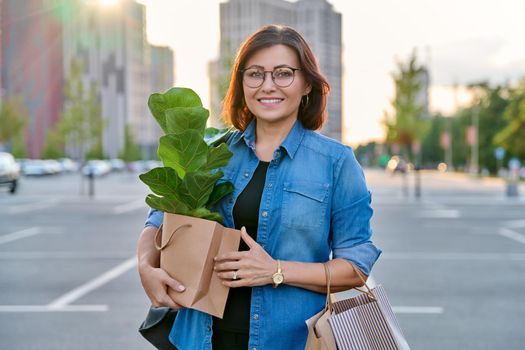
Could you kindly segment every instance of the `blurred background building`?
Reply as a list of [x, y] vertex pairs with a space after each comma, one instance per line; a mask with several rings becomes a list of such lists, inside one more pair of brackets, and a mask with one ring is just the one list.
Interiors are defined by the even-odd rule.
[[[73, 61], [82, 66], [82, 82], [86, 94], [93, 88], [96, 92], [96, 99], [101, 108], [103, 123], [102, 147], [104, 156], [115, 159], [122, 152], [125, 142], [125, 131], [127, 127], [145, 157], [152, 157], [155, 152], [160, 130], [148, 110], [146, 102], [151, 91], [162, 91], [174, 86], [174, 66], [173, 51], [166, 47], [153, 47], [147, 42], [145, 6], [132, 0], [123, 0], [113, 3], [96, 0], [2, 0], [0, 4], [1, 76], [2, 98], [20, 97], [29, 111], [29, 122], [26, 128], [25, 140], [29, 158], [37, 158], [41, 156], [47, 135], [60, 119], [66, 102], [64, 95], [65, 82], [69, 80]], [[79, 159], [83, 157], [72, 147], [65, 147], [69, 156]]]
[[332, 6], [327, 0], [300, 0], [294, 3], [283, 0], [231, 0], [220, 4], [220, 46], [218, 59], [209, 63], [210, 85], [210, 103], [213, 125], [218, 126], [222, 125], [221, 115], [222, 101], [228, 85], [231, 66], [237, 50], [244, 39], [262, 26], [269, 24], [281, 24], [291, 26], [303, 34], [311, 46], [319, 61], [321, 71], [329, 81], [331, 89], [328, 105], [329, 118], [321, 132], [326, 135], [341, 141], [342, 119], [342, 53], [341, 14], [334, 11]]
[[64, 43], [63, 28], [60, 17], [56, 16], [53, 10], [55, 4], [50, 1], [26, 0], [28, 1], [2, 0], [0, 5], [1, 63], [2, 99], [16, 96], [21, 98], [30, 116], [26, 129], [26, 145], [29, 156], [38, 157], [45, 141], [47, 130], [57, 123], [63, 103], [64, 62], [63, 47]]

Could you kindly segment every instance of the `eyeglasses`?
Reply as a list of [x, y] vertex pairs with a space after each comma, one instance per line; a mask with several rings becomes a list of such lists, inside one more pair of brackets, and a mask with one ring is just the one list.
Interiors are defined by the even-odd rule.
[[296, 70], [297, 71], [301, 69], [297, 68], [287, 67], [282, 67], [276, 68], [272, 71], [265, 71], [262, 69], [254, 67], [255, 68], [249, 68], [241, 71], [243, 77], [243, 81], [248, 87], [253, 88], [257, 88], [261, 86], [264, 82], [266, 78], [266, 73], [271, 73], [272, 80], [276, 86], [283, 88], [289, 86], [293, 83]]

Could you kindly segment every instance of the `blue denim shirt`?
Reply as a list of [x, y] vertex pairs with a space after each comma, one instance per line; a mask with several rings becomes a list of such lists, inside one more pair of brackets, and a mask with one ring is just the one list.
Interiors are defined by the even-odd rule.
[[[326, 262], [332, 257], [346, 259], [352, 262], [365, 274], [369, 274], [381, 251], [372, 244], [370, 222], [372, 216], [371, 195], [367, 188], [363, 173], [350, 148], [305, 128], [297, 121], [280, 147], [276, 150], [268, 168], [260, 206], [257, 242], [275, 259], [308, 262]], [[291, 349], [304, 350], [307, 335], [306, 320], [324, 308], [326, 295], [284, 284], [275, 289], [270, 285], [252, 288], [250, 319], [249, 349], [260, 350]], [[235, 132], [229, 140], [229, 146], [234, 156], [223, 170], [224, 180], [232, 181], [236, 190], [219, 202], [215, 209], [223, 215], [225, 227], [234, 227], [232, 212], [236, 199], [249, 182], [259, 162], [255, 152], [255, 121], [243, 133]], [[170, 335], [170, 340], [179, 350], [211, 349], [212, 317], [202, 312], [190, 309], [183, 309], [178, 313]], [[163, 218], [162, 212], [151, 210], [145, 226], [160, 226]]]

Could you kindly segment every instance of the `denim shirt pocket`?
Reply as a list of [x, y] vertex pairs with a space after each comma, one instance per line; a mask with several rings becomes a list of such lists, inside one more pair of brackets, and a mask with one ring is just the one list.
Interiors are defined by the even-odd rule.
[[324, 220], [327, 207], [329, 189], [330, 185], [326, 183], [313, 182], [309, 181], [296, 181], [292, 182], [285, 182], [283, 188], [282, 215], [281, 219], [283, 226], [297, 228], [319, 228], [322, 224]]

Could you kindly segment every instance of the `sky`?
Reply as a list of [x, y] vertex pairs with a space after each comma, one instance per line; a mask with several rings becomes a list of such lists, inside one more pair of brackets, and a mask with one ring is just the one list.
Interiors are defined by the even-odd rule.
[[[525, 75], [525, 27], [522, 22], [525, 11], [525, 0], [370, 0], [366, 1], [344, 0], [328, 0], [337, 12], [342, 13], [343, 27], [343, 84], [344, 142], [354, 145], [372, 140], [382, 140], [384, 132], [381, 121], [385, 110], [389, 109], [394, 90], [391, 75], [396, 69], [396, 60], [406, 61], [415, 48], [420, 62], [426, 64], [430, 69], [432, 87], [430, 96], [432, 109], [447, 114], [454, 110], [454, 97], [450, 86], [484, 80], [494, 83], [514, 82]], [[219, 3], [226, 0], [137, 0], [147, 6], [147, 27], [148, 39], [152, 44], [170, 46], [175, 51], [175, 85], [193, 88], [201, 97], [207, 107], [209, 98], [208, 62], [217, 58], [219, 42]], [[460, 96], [459, 103], [467, 99]]]

